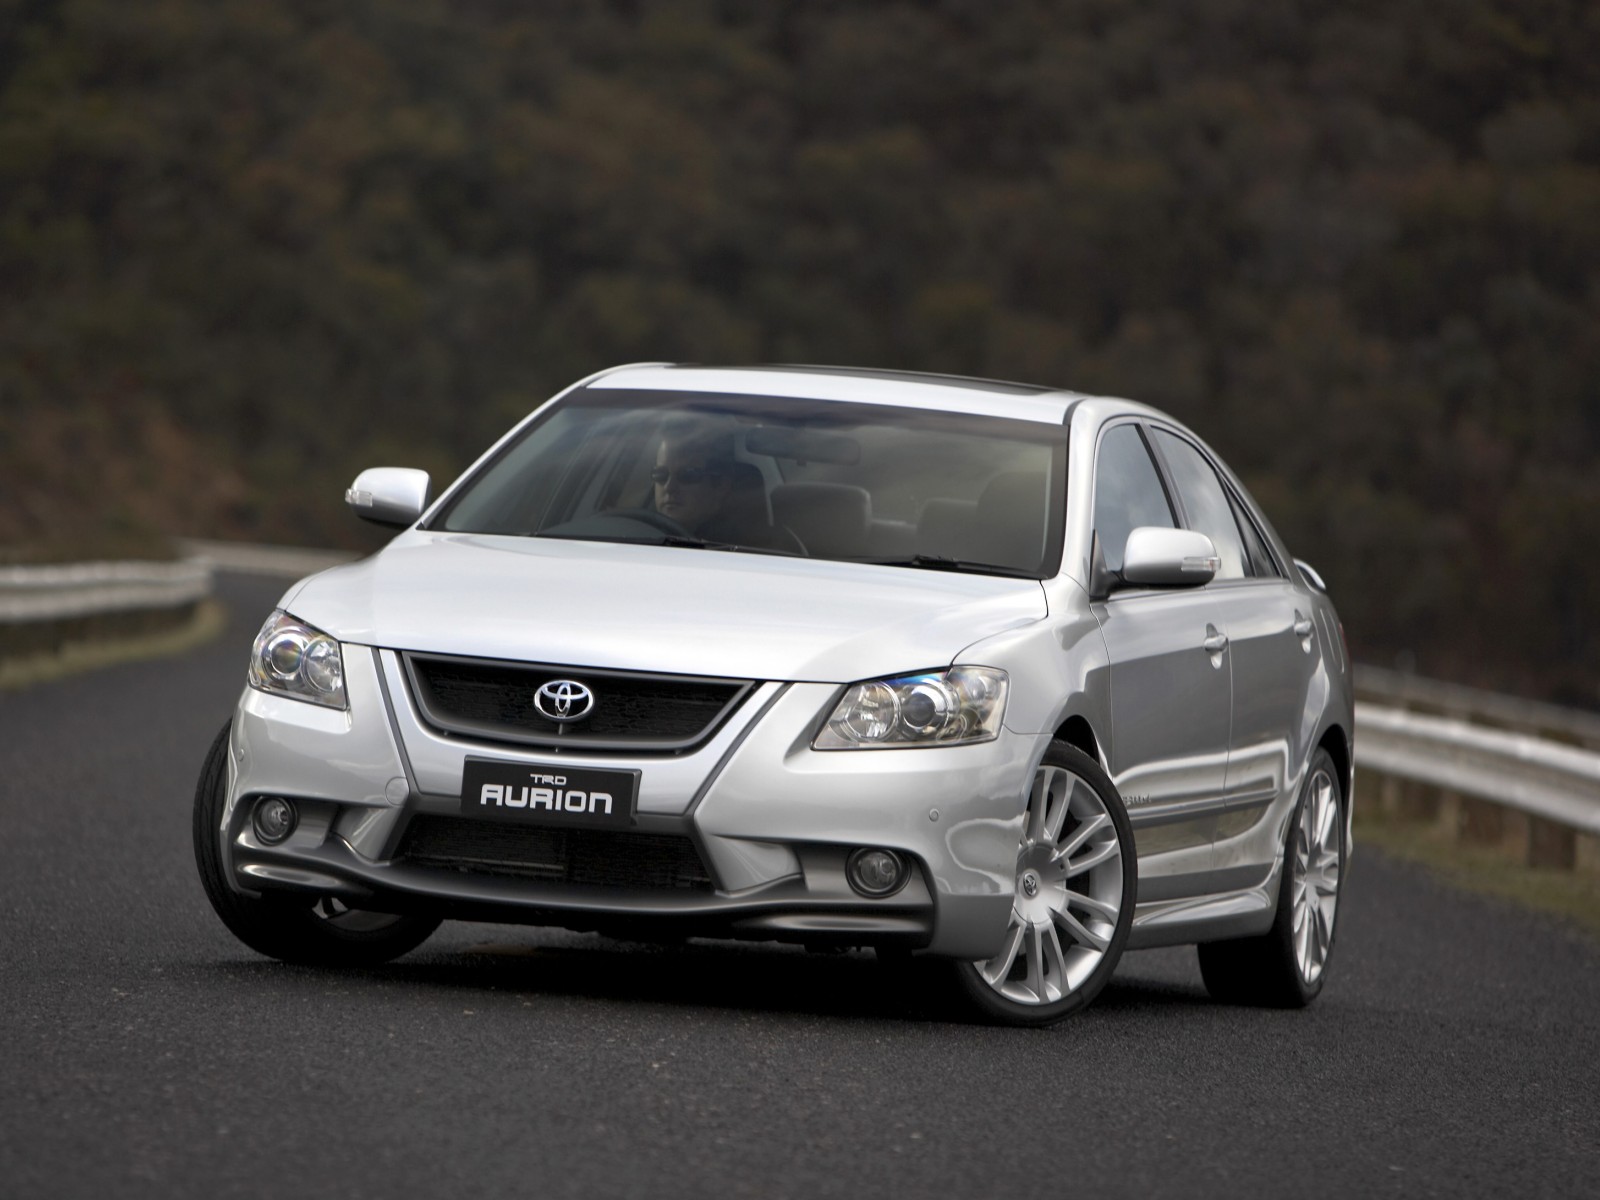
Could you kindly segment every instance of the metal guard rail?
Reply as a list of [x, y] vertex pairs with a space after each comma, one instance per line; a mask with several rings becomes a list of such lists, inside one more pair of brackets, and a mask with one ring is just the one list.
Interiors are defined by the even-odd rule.
[[131, 611], [176, 608], [197, 603], [210, 595], [213, 575], [208, 564], [193, 560], [173, 562], [95, 562], [40, 566], [0, 566], [0, 625], [63, 621]]
[[1583, 746], [1600, 752], [1600, 714], [1422, 677], [1403, 672], [1359, 664], [1354, 668], [1357, 698], [1388, 708], [1416, 710], [1440, 716], [1458, 718], [1470, 724], [1492, 726]]
[[1356, 707], [1356, 758], [1360, 769], [1423, 783], [1439, 789], [1492, 802], [1591, 836], [1600, 836], [1600, 754], [1528, 735], [1469, 724], [1465, 721], [1360, 703]]

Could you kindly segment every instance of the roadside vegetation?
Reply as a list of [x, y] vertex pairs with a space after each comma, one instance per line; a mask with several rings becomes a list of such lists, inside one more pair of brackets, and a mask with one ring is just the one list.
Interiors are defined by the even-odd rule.
[[1357, 658], [1568, 703], [1600, 707], [1600, 402], [1600, 8], [1588, 0], [1355, 0], [1339, 5], [1123, 0], [889, 3], [588, 0], [538, 5], [502, 0], [142, 0], [0, 0], [0, 544], [34, 556], [176, 534], [359, 545], [339, 497], [360, 466], [395, 462], [451, 476], [516, 416], [568, 381], [622, 360], [807, 361], [965, 372], [1137, 396], [1190, 420], [1239, 468], [1290, 543], [1331, 582]]

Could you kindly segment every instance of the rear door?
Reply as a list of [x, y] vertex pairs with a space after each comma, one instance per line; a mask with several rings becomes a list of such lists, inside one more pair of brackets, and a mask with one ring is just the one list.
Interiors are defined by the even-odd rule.
[[1321, 655], [1309, 598], [1298, 592], [1272, 554], [1244, 504], [1199, 446], [1175, 431], [1155, 427], [1151, 436], [1177, 495], [1186, 525], [1208, 535], [1216, 546], [1222, 563], [1216, 579], [1204, 589], [1217, 606], [1232, 680], [1232, 719], [1223, 811], [1219, 812], [1216, 832], [1219, 863], [1247, 874], [1269, 864], [1264, 858], [1275, 853], [1277, 840], [1247, 837], [1267, 816], [1270, 803], [1297, 785], [1306, 742], [1315, 730], [1305, 729], [1307, 692]]

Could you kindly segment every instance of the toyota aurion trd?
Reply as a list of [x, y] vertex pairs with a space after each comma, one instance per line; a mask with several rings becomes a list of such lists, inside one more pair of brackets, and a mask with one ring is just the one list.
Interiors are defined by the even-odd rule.
[[434, 500], [424, 472], [386, 466], [362, 472], [345, 497], [358, 516], [402, 529], [381, 552], [291, 586], [256, 638], [241, 698], [202, 767], [193, 817], [198, 869], [217, 914], [246, 945], [278, 959], [329, 964], [385, 962], [418, 946], [445, 918], [550, 925], [644, 939], [701, 936], [873, 948], [886, 958], [934, 958], [990, 1019], [1045, 1025], [1089, 1003], [1129, 948], [1195, 943], [1206, 988], [1223, 1000], [1293, 1006], [1309, 1003], [1326, 979], [1350, 843], [1353, 713], [1350, 667], [1337, 615], [1314, 571], [1294, 559], [1238, 479], [1192, 431], [1154, 409], [1122, 400], [985, 380], [836, 368], [719, 368], [649, 364], [606, 370], [539, 406]]

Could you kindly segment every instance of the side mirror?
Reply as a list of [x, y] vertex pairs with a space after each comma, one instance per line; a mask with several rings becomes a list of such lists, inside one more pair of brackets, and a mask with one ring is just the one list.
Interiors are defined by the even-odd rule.
[[1124, 554], [1121, 578], [1125, 584], [1170, 587], [1188, 587], [1206, 584], [1214, 578], [1220, 567], [1220, 559], [1213, 543], [1206, 535], [1189, 530], [1140, 526], [1129, 533]]
[[429, 474], [422, 470], [392, 467], [377, 467], [362, 471], [345, 494], [345, 501], [359, 518], [381, 525], [404, 527], [414, 523], [427, 506], [431, 483]]

